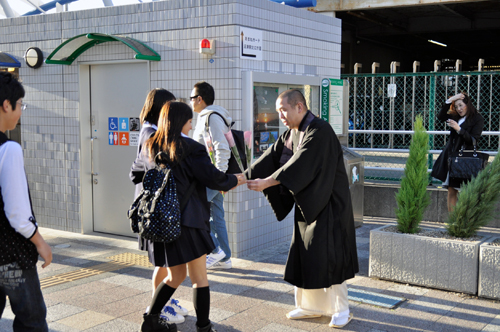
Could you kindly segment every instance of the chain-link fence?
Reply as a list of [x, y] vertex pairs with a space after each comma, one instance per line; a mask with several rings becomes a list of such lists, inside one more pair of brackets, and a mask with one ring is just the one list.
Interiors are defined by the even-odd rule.
[[[412, 134], [403, 131], [412, 131], [416, 115], [422, 115], [426, 129], [431, 132], [430, 145], [429, 169], [437, 158], [439, 152], [447, 143], [449, 129], [446, 124], [436, 121], [436, 116], [445, 100], [459, 92], [464, 91], [470, 95], [473, 103], [485, 119], [484, 133], [479, 143], [479, 148], [484, 151], [497, 151], [499, 146], [500, 108], [500, 72], [435, 72], [429, 73], [365, 74], [355, 74], [343, 75], [342, 78], [349, 81], [349, 130], [365, 130], [369, 132], [349, 133], [349, 146], [365, 156], [365, 178], [370, 179], [399, 181], [403, 174], [403, 170], [408, 154], [408, 150]], [[385, 130], [385, 133], [371, 131]]]

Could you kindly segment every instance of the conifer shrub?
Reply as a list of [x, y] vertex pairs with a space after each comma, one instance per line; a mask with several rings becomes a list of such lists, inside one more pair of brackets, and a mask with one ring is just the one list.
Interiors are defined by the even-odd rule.
[[462, 187], [457, 204], [450, 214], [446, 224], [446, 228], [449, 234], [456, 237], [465, 238], [475, 236], [480, 227], [487, 225], [490, 220], [494, 217], [494, 210], [497, 202], [500, 197], [500, 159], [497, 154], [492, 163], [488, 164], [485, 169], [478, 173], [478, 175]]
[[429, 136], [423, 125], [423, 121], [421, 116], [417, 116], [414, 126], [414, 134], [411, 141], [409, 151], [409, 156], [406, 163], [404, 174], [399, 191], [396, 194], [397, 207], [396, 209], [397, 227], [400, 232], [412, 234], [418, 232], [424, 211], [431, 201], [427, 192], [427, 187], [429, 180], [427, 169], [427, 160], [429, 145]]

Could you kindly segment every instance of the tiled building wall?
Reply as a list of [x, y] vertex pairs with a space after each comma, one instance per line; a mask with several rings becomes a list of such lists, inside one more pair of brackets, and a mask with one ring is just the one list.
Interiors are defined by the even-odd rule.
[[[122, 34], [145, 42], [162, 56], [161, 62], [151, 62], [151, 87], [163, 87], [171, 91], [179, 98], [188, 98], [195, 82], [205, 80], [212, 84], [216, 91], [216, 103], [228, 109], [236, 123], [235, 127], [241, 129], [242, 111], [241, 71], [251, 71], [339, 78], [340, 74], [340, 49], [341, 35], [340, 20], [263, 0], [169, 0], [135, 5], [111, 7], [81, 11], [0, 20], [0, 50], [14, 55], [21, 61], [25, 50], [31, 46], [40, 47], [46, 57], [65, 40], [80, 34], [92, 32], [111, 34]], [[135, 53], [126, 46], [115, 42], [95, 46], [84, 53], [70, 66], [44, 64], [41, 68], [34, 70], [24, 65], [19, 69], [27, 94], [25, 100], [29, 106], [22, 116], [22, 137], [30, 188], [38, 221], [42, 226], [81, 233], [80, 174], [79, 170], [80, 144], [78, 62], [129, 60]], [[290, 239], [293, 224], [290, 216], [278, 224], [264, 196], [241, 187], [226, 195], [225, 204], [229, 237], [235, 256], [243, 256], [258, 248], [262, 248]], [[239, 59], [240, 26], [263, 30], [263, 61]], [[216, 53], [212, 58], [199, 54], [198, 44], [201, 38], [216, 39]]]

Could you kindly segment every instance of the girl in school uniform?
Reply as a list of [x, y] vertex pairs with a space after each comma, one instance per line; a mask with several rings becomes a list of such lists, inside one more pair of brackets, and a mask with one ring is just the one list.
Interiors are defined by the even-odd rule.
[[192, 110], [188, 105], [178, 102], [169, 102], [162, 108], [158, 124], [158, 131], [145, 143], [140, 157], [144, 163], [146, 171], [154, 167], [154, 157], [160, 152], [164, 152], [168, 159], [164, 161], [171, 166], [177, 188], [178, 198], [181, 202], [192, 181], [196, 182], [195, 188], [190, 196], [181, 214], [181, 236], [171, 243], [153, 242], [148, 243], [149, 259], [154, 266], [165, 266], [168, 271], [168, 275], [157, 288], [148, 311], [144, 316], [141, 331], [146, 332], [154, 331], [177, 332], [176, 324], [170, 324], [160, 319], [160, 312], [186, 277], [188, 267], [193, 290], [193, 302], [197, 318], [196, 326], [197, 332], [211, 332], [215, 331], [209, 319], [210, 299], [210, 294], [206, 268], [206, 255], [213, 251], [215, 247], [210, 235], [209, 219], [210, 215], [210, 206], [206, 196], [206, 187], [217, 190], [227, 191], [246, 182], [243, 174], [226, 174], [216, 169], [212, 164], [206, 150], [205, 146], [191, 139], [187, 135], [192, 128]]
[[[145, 172], [145, 166], [142, 158], [138, 158], [141, 154], [144, 143], [153, 136], [158, 128], [157, 126], [162, 107], [169, 101], [173, 101], [177, 98], [169, 91], [162, 88], [155, 88], [150, 91], [147, 96], [140, 114], [140, 121], [142, 125], [139, 134], [139, 143], [137, 151], [137, 157], [131, 168], [130, 177], [136, 186], [135, 191], [135, 197], [138, 196], [143, 188], [142, 182]], [[161, 317], [169, 323], [174, 323], [179, 324], [185, 321], [184, 316], [188, 315], [188, 310], [180, 305], [178, 300], [171, 298], [162, 310]], [[152, 294], [154, 292], [163, 279], [167, 278], [168, 272], [164, 266], [155, 266], [152, 278]], [[139, 246], [139, 250], [148, 251], [148, 242], [139, 236], [138, 238]]]

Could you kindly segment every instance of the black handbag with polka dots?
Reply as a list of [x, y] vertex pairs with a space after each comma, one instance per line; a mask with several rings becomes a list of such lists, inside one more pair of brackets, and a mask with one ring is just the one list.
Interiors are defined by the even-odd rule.
[[[187, 199], [180, 204], [178, 198], [176, 186], [171, 167], [166, 163], [159, 162], [159, 157], [164, 152], [161, 152], [155, 156], [155, 168], [148, 170], [144, 176], [143, 181], [143, 189], [132, 204], [128, 212], [128, 216], [131, 221], [131, 228], [134, 233], [138, 233], [142, 238], [156, 242], [161, 242], [168, 243], [176, 240], [181, 235], [181, 211], [187, 201]], [[195, 185], [193, 181], [184, 197], [188, 199]]]

